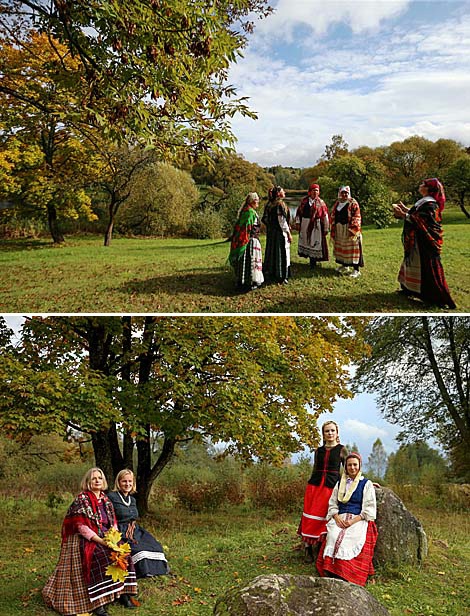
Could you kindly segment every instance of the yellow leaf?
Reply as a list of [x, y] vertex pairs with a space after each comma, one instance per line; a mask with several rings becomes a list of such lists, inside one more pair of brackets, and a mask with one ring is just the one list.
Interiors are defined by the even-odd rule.
[[122, 583], [124, 583], [125, 579], [128, 575], [128, 571], [122, 569], [122, 568], [115, 565], [109, 565], [106, 570], [106, 575], [108, 575], [112, 577], [113, 582], [117, 582], [118, 581]]

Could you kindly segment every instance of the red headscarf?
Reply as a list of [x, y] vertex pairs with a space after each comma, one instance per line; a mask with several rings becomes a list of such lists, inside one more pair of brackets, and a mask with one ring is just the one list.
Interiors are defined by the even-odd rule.
[[439, 208], [439, 213], [443, 211], [446, 200], [443, 184], [436, 178], [429, 178], [422, 181], [423, 185], [427, 188], [430, 195], [435, 199], [438, 204]]
[[309, 186], [309, 191], [310, 191], [316, 188], [316, 189], [320, 190], [320, 188], [319, 184], [313, 183]]

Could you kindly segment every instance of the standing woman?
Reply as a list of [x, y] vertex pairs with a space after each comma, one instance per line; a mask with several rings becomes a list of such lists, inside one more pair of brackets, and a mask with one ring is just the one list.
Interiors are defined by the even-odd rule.
[[365, 587], [368, 576], [375, 574], [372, 562], [377, 536], [377, 529], [375, 524], [376, 512], [376, 499], [374, 486], [371, 481], [362, 476], [361, 470], [362, 460], [358, 453], [350, 453], [346, 459], [346, 471], [339, 482], [335, 487], [329, 501], [327, 531], [326, 539], [322, 543], [316, 564], [318, 571], [322, 577], [336, 577]]
[[67, 511], [62, 528], [62, 543], [59, 561], [53, 574], [49, 579], [42, 592], [44, 600], [47, 606], [66, 616], [92, 612], [97, 616], [108, 616], [105, 605], [119, 598], [125, 607], [134, 607], [128, 596], [137, 593], [136, 575], [131, 558], [127, 556], [127, 568], [128, 574], [123, 582], [119, 580], [115, 581], [106, 572], [107, 567], [113, 564], [111, 549], [105, 544], [104, 535], [110, 528], [118, 528], [113, 505], [103, 491], [108, 488], [103, 470], [95, 467], [90, 469], [82, 479], [80, 492]]
[[457, 308], [451, 297], [440, 258], [443, 240], [442, 222], [442, 213], [446, 199], [443, 186], [437, 178], [424, 179], [418, 188], [421, 198], [411, 208], [407, 208], [402, 202], [393, 205], [395, 218], [404, 219], [404, 223], [402, 239], [404, 248], [404, 257], [398, 277], [402, 292], [419, 297], [424, 302], [442, 307]]
[[264, 281], [262, 266], [262, 254], [261, 245], [259, 239], [261, 223], [257, 211], [259, 204], [259, 195], [255, 192], [250, 192], [247, 196], [244, 204], [240, 210], [231, 239], [231, 248], [229, 256], [229, 261], [235, 272], [237, 280], [238, 287], [243, 290], [250, 290], [255, 289], [262, 285]]
[[161, 544], [147, 531], [139, 526], [136, 521], [139, 517], [136, 500], [133, 495], [136, 491], [135, 476], [129, 468], [119, 471], [115, 481], [114, 491], [107, 494], [115, 509], [119, 529], [124, 539], [128, 541], [131, 547], [131, 557], [135, 567], [137, 578], [152, 577], [169, 573], [169, 567]]
[[298, 532], [301, 536], [305, 549], [306, 560], [313, 561], [314, 556], [314, 549], [318, 550], [322, 534], [326, 533], [326, 517], [328, 509], [328, 503], [334, 487], [340, 477], [340, 472], [344, 467], [347, 452], [345, 447], [340, 442], [338, 425], [332, 421], [327, 421], [322, 426], [323, 444], [315, 450], [313, 470], [305, 491], [303, 512]]
[[350, 186], [341, 186], [338, 193], [338, 198], [334, 204], [331, 215], [331, 237], [333, 241], [334, 249], [334, 256], [339, 266], [336, 270], [338, 274], [347, 273], [352, 265], [353, 270], [349, 275], [354, 278], [360, 276], [360, 267], [364, 266], [362, 243], [361, 222], [361, 216], [359, 204], [355, 199], [351, 197]]
[[290, 273], [290, 246], [292, 239], [290, 228], [290, 212], [288, 207], [283, 200], [285, 196], [284, 190], [281, 186], [277, 186], [269, 190], [269, 199], [263, 214], [262, 221], [266, 228], [266, 241], [265, 258], [263, 266], [263, 272], [266, 277], [282, 283], [287, 284]]
[[318, 261], [329, 261], [328, 246], [326, 239], [329, 229], [329, 218], [327, 206], [320, 197], [320, 186], [314, 183], [309, 186], [308, 196], [303, 198], [297, 210], [295, 220], [297, 226], [299, 231], [298, 250], [298, 255], [301, 257], [309, 258], [311, 268], [315, 267]]

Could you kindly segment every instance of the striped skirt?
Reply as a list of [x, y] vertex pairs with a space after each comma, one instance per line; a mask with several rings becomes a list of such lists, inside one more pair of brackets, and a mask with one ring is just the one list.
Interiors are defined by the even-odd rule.
[[355, 240], [349, 231], [347, 224], [341, 224], [337, 223], [335, 227], [334, 250], [333, 251], [336, 262], [345, 266], [351, 266], [355, 265], [364, 266], [362, 246], [362, 236]]
[[[322, 542], [316, 564], [317, 570], [322, 577], [326, 576], [327, 572], [344, 580], [365, 587], [368, 576], [375, 573], [372, 561], [377, 537], [377, 529], [374, 521], [361, 521], [344, 530], [339, 528], [333, 518], [327, 525], [328, 533]], [[344, 519], [347, 515], [353, 518], [352, 514], [340, 514]]]
[[307, 484], [304, 499], [304, 504], [302, 516], [298, 531], [301, 536], [304, 543], [311, 544], [317, 543], [320, 539], [321, 535], [326, 533], [326, 516], [328, 509], [328, 503], [333, 489], [323, 486], [316, 486]]
[[54, 572], [46, 584], [42, 592], [44, 601], [47, 606], [66, 616], [90, 612], [117, 599], [122, 594], [137, 594], [137, 586], [134, 565], [129, 562], [129, 573], [124, 582], [113, 582], [111, 576], [106, 576], [105, 571], [107, 567], [111, 562], [109, 555], [110, 550], [104, 546], [97, 544], [93, 555], [89, 582], [87, 586], [84, 578], [82, 564], [82, 542], [87, 541], [78, 535], [73, 535], [62, 543], [59, 561]]

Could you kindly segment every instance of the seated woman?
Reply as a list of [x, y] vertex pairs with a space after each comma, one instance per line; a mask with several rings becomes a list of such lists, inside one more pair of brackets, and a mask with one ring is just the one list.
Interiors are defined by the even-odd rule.
[[376, 512], [375, 490], [372, 482], [363, 476], [360, 470], [362, 461], [360, 455], [356, 453], [351, 453], [346, 458], [345, 473], [335, 487], [329, 501], [327, 534], [320, 549], [316, 565], [318, 571], [322, 577], [336, 577], [365, 587], [368, 576], [375, 574], [372, 561], [377, 535], [377, 529], [375, 524]]
[[139, 526], [136, 521], [139, 517], [136, 500], [132, 495], [136, 490], [135, 480], [133, 472], [127, 468], [119, 472], [115, 481], [115, 491], [108, 494], [109, 498], [114, 506], [119, 528], [123, 537], [130, 543], [132, 561], [135, 566], [137, 578], [151, 577], [169, 573], [169, 567], [161, 545], [150, 533]]
[[112, 503], [103, 492], [107, 487], [106, 479], [102, 470], [96, 467], [90, 469], [82, 479], [80, 492], [67, 511], [62, 528], [62, 543], [59, 561], [54, 572], [41, 593], [47, 606], [66, 616], [92, 612], [98, 616], [108, 616], [105, 605], [117, 599], [126, 607], [135, 607], [128, 596], [138, 593], [134, 566], [131, 559], [127, 556], [127, 569], [128, 573], [123, 582], [106, 574], [106, 568], [114, 563], [111, 557], [112, 550], [107, 546], [103, 537], [110, 528], [118, 528]]

